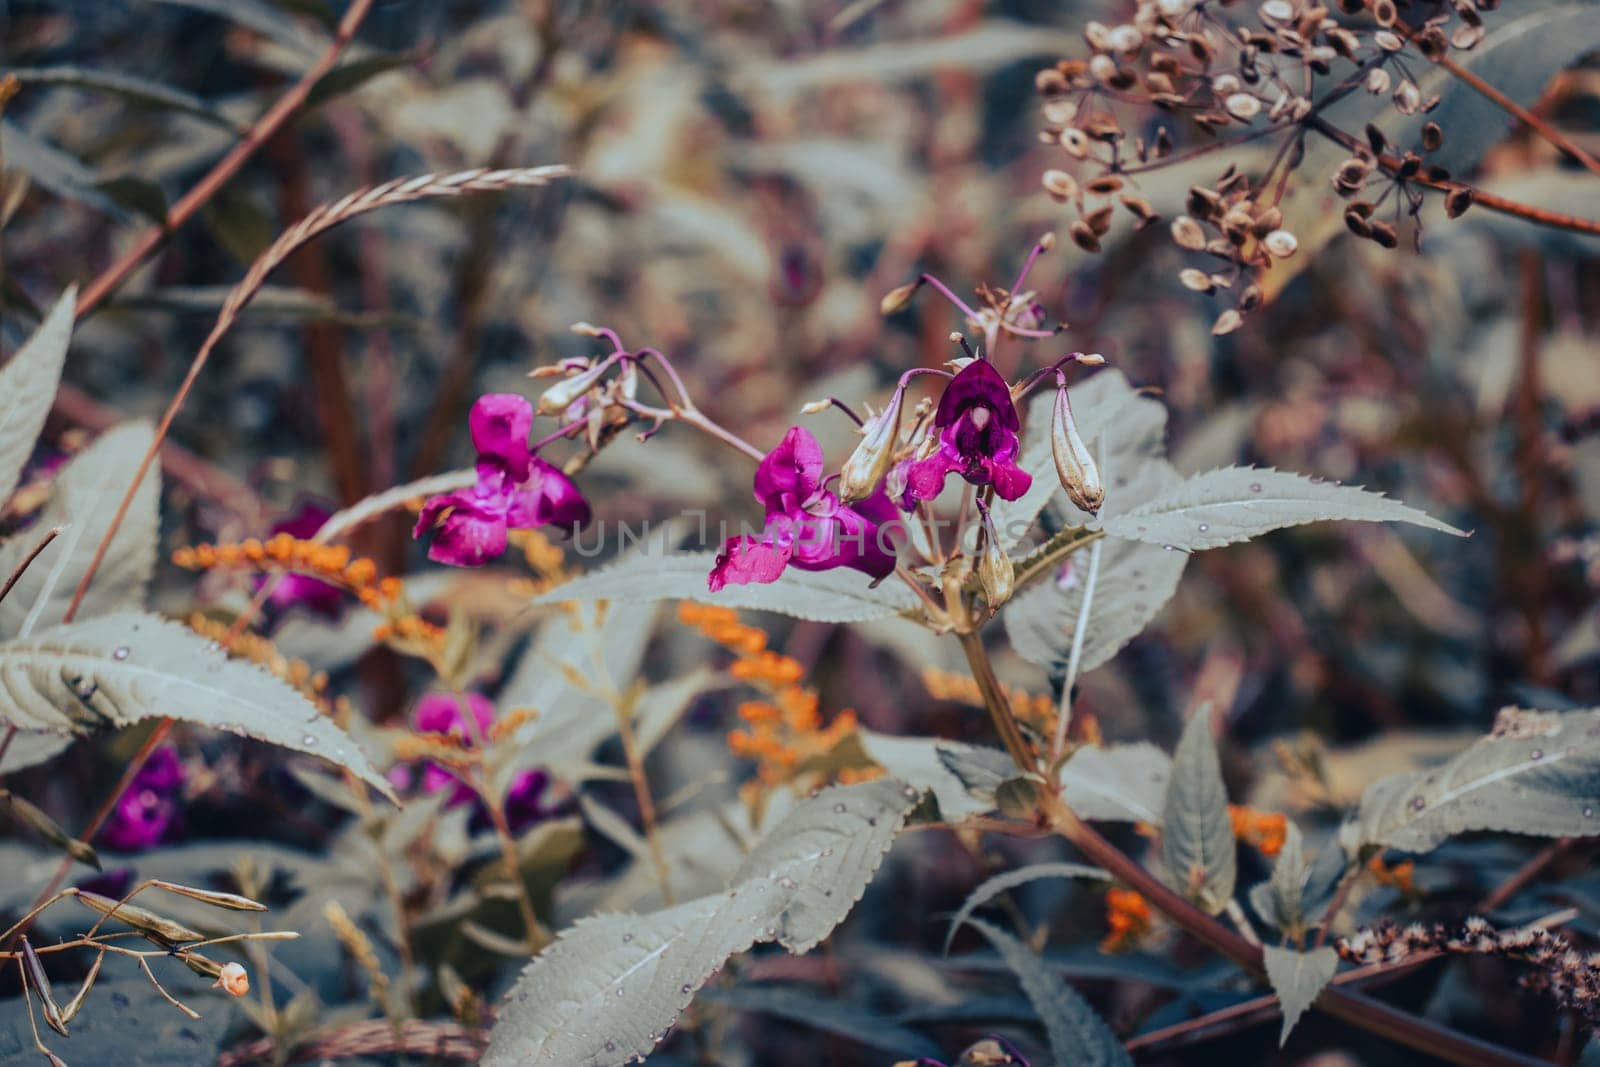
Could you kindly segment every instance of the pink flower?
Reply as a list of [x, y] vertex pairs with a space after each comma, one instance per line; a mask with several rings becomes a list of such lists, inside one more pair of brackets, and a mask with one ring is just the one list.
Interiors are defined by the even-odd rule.
[[[487, 734], [496, 717], [494, 705], [488, 698], [476, 691], [463, 694], [435, 693], [426, 694], [418, 703], [412, 717], [414, 728], [420, 732], [444, 734], [461, 741], [465, 747], [472, 747]], [[448, 789], [451, 793], [448, 804], [452, 807], [475, 799], [476, 793], [448, 769], [430, 761], [422, 765], [419, 785], [426, 794]], [[463, 703], [471, 714], [470, 723], [464, 712]]]
[[523, 397], [510, 394], [488, 394], [477, 399], [470, 416], [471, 437], [478, 454], [476, 485], [468, 489], [432, 497], [424, 506], [414, 530], [414, 538], [436, 529], [436, 536], [428, 554], [435, 561], [457, 566], [480, 566], [506, 551], [508, 529], [527, 529], [542, 525], [575, 526], [588, 522], [591, 509], [574, 483], [528, 448], [527, 440], [533, 419], [533, 406]]
[[[325, 618], [338, 618], [346, 596], [339, 587], [310, 576], [292, 573], [280, 574], [267, 601], [274, 614], [279, 616], [298, 607]], [[302, 501], [291, 516], [271, 527], [271, 534], [285, 533], [300, 540], [311, 539], [332, 514], [331, 510], [313, 501]], [[268, 579], [264, 577], [257, 582], [257, 587]]]
[[894, 510], [881, 491], [853, 506], [843, 504], [835, 494], [824, 489], [824, 456], [814, 436], [802, 427], [791, 427], [778, 447], [763, 459], [754, 479], [754, 493], [767, 511], [761, 536], [744, 535], [727, 540], [709, 576], [708, 587], [714, 593], [728, 584], [773, 583], [788, 565], [819, 572], [844, 565], [880, 579], [894, 571], [895, 552], [880, 524], [894, 520]]
[[967, 365], [947, 386], [935, 414], [934, 427], [940, 431], [938, 449], [928, 457], [908, 463], [903, 470], [906, 486], [902, 503], [934, 499], [940, 494], [949, 473], [957, 472], [972, 485], [993, 485], [997, 494], [1005, 500], [1018, 500], [1031, 486], [1032, 477], [1016, 465], [1020, 422], [1008, 385], [988, 361], [978, 358]]
[[111, 848], [118, 851], [141, 851], [155, 846], [163, 840], [179, 812], [178, 798], [184, 779], [184, 772], [175, 750], [169, 745], [154, 750], [121, 797], [99, 836]]

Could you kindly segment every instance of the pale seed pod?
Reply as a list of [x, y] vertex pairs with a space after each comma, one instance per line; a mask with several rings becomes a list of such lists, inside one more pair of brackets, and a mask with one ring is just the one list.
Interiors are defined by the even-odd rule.
[[880, 301], [880, 313], [886, 316], [897, 313], [907, 307], [921, 284], [920, 280], [897, 287], [890, 291]]
[[984, 550], [977, 566], [977, 574], [990, 607], [995, 608], [1006, 602], [1012, 595], [1015, 579], [1014, 565], [999, 541], [997, 531], [987, 508], [983, 508], [981, 512], [985, 538]]
[[1179, 280], [1185, 287], [1193, 291], [1205, 293], [1212, 292], [1215, 287], [1210, 278], [1205, 272], [1195, 268], [1186, 268], [1179, 272]]
[[847, 503], [863, 499], [870, 495], [882, 480], [892, 464], [899, 433], [904, 394], [903, 388], [897, 388], [885, 409], [867, 420], [862, 440], [843, 465], [839, 486], [839, 498]]
[[1241, 121], [1248, 121], [1255, 117], [1260, 112], [1262, 105], [1260, 100], [1255, 96], [1249, 93], [1239, 92], [1228, 96], [1225, 102], [1225, 107], [1229, 114]]
[[1269, 254], [1276, 258], [1282, 259], [1293, 255], [1298, 247], [1298, 242], [1294, 234], [1286, 230], [1278, 229], [1266, 235], [1262, 242]]
[[589, 369], [559, 382], [547, 389], [540, 397], [537, 404], [538, 413], [548, 415], [561, 414], [581, 397], [593, 388], [610, 366], [609, 361], [602, 361]]
[[1097, 513], [1104, 499], [1104, 488], [1094, 459], [1076, 427], [1072, 414], [1067, 390], [1061, 387], [1057, 392], [1051, 427], [1052, 453], [1058, 476], [1072, 503], [1082, 510], [1091, 514]]
[[1194, 219], [1186, 215], [1180, 215], [1173, 220], [1171, 227], [1172, 238], [1179, 247], [1192, 251], [1200, 251], [1205, 247], [1206, 239], [1203, 229]]
[[1078, 183], [1070, 173], [1057, 169], [1048, 169], [1042, 176], [1042, 186], [1051, 197], [1059, 202], [1066, 202], [1076, 199], [1079, 193]]

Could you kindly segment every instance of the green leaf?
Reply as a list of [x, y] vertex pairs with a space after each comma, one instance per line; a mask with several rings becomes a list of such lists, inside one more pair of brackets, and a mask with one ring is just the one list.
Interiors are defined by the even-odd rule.
[[1296, 1023], [1329, 983], [1338, 969], [1339, 956], [1332, 947], [1324, 946], [1305, 953], [1266, 945], [1263, 950], [1267, 976], [1280, 1002], [1283, 1018], [1279, 1047], [1285, 1044]]
[[1014, 779], [1020, 772], [1008, 754], [998, 749], [941, 741], [935, 745], [935, 754], [942, 765], [961, 782], [966, 791], [983, 805], [982, 811], [994, 810], [996, 792], [1006, 782]]
[[197, 96], [162, 83], [118, 72], [93, 70], [69, 65], [59, 65], [42, 68], [13, 68], [8, 71], [25, 84], [63, 85], [108, 93], [140, 104], [191, 115], [236, 133], [241, 132], [240, 125]]
[[800, 803], [746, 859], [735, 874], [730, 889], [644, 916], [616, 915], [581, 920], [526, 967], [503, 1003], [482, 1063], [494, 1067], [546, 1062], [581, 1067], [612, 1067], [649, 1054], [700, 988], [732, 956], [759, 941], [778, 941], [797, 954], [810, 951], [846, 916], [872, 877], [918, 796], [916, 791], [889, 779], [827, 790]]
[[1232, 897], [1236, 878], [1237, 855], [1218, 754], [1211, 731], [1209, 706], [1203, 706], [1190, 717], [1176, 750], [1162, 823], [1162, 857], [1169, 877], [1177, 888], [1210, 914], [1220, 913]]
[[[1188, 560], [1188, 554], [1134, 541], [1111, 540], [1104, 543], [1080, 661], [1080, 672], [1086, 672], [1106, 663], [1150, 624], [1175, 593]], [[1025, 659], [1051, 672], [1065, 671], [1085, 589], [1083, 553], [1070, 560], [1065, 582], [1055, 576], [1045, 577], [1004, 607], [1003, 619], [1014, 650]]]
[[1312, 868], [1304, 856], [1303, 837], [1297, 825], [1289, 821], [1284, 843], [1276, 859], [1269, 879], [1251, 888], [1249, 896], [1252, 907], [1260, 917], [1290, 937], [1296, 937], [1304, 928], [1304, 890]]
[[0, 120], [0, 156], [6, 167], [22, 171], [36, 184], [63, 199], [87, 205], [118, 219], [124, 217], [124, 213], [118, 205], [95, 187], [97, 177], [91, 168], [66, 152], [37, 138], [9, 120]]
[[[74, 323], [76, 287], [69, 287], [48, 312], [34, 332], [0, 371], [0, 502], [8, 498], [16, 487], [22, 470], [33, 451], [57, 390]], [[0, 579], [10, 575], [8, 570]]]
[[[65, 467], [57, 477], [50, 500], [33, 529], [40, 532], [59, 525], [64, 530], [36, 558], [0, 606], [0, 634], [20, 637], [60, 622], [115, 515], [117, 503], [133, 480], [138, 464], [153, 441], [153, 428], [146, 422], [121, 423], [99, 437]], [[153, 463], [146, 473], [76, 614], [81, 619], [142, 605], [155, 566], [159, 525], [160, 478], [158, 465]], [[26, 535], [13, 538], [0, 547], [0, 573], [9, 575], [36, 545], [34, 538]]]
[[1591, 837], [1600, 831], [1600, 708], [1566, 712], [1532, 711], [1507, 707], [1498, 714], [1493, 732], [1438, 767], [1391, 776], [1367, 786], [1354, 817], [1340, 829], [1346, 852], [1354, 852], [1366, 844], [1417, 852], [1428, 851], [1455, 834], [1472, 831], [1494, 831], [1552, 837]]
[[163, 716], [241, 735], [313, 755], [352, 770], [385, 796], [394, 796], [388, 783], [347, 735], [289, 684], [247, 662], [229, 660], [214, 642], [208, 642], [185, 627], [148, 614], [128, 612], [57, 627], [0, 645], [0, 685], [7, 695], [0, 721], [24, 731], [81, 736], [104, 727], [116, 728]]
[[579, 577], [535, 599], [536, 604], [603, 599], [627, 604], [667, 600], [689, 600], [735, 608], [772, 611], [813, 622], [857, 622], [918, 610], [916, 596], [898, 582], [886, 581], [873, 589], [867, 576], [846, 568], [815, 573], [789, 567], [778, 581], [768, 584], [731, 585], [714, 594], [707, 589], [707, 578], [717, 557], [715, 552], [669, 555], [643, 554]]
[[1059, 777], [1064, 801], [1080, 818], [1103, 821], [1132, 821], [1161, 826], [1173, 761], [1163, 752], [1147, 742], [1130, 744], [1080, 748], [1063, 765]]
[[980, 920], [968, 919], [969, 923], [987, 938], [1018, 978], [1026, 995], [1044, 1024], [1055, 1064], [1076, 1067], [1132, 1067], [1132, 1060], [1116, 1036], [1080, 996], [1047, 968], [1041, 958], [1009, 934]]
[[1049, 862], [1029, 865], [998, 874], [986, 880], [972, 891], [965, 900], [948, 927], [942, 950], [947, 955], [956, 933], [976, 909], [1003, 892], [1040, 879], [1049, 878], [1082, 878], [1109, 880], [1111, 876], [1102, 869], [1082, 864], [1063, 862]]
[[1105, 522], [1107, 535], [1185, 551], [1215, 548], [1245, 540], [1282, 527], [1327, 520], [1402, 521], [1462, 537], [1465, 533], [1420, 511], [1376, 493], [1266, 468], [1228, 467], [1196, 475], [1134, 509]]

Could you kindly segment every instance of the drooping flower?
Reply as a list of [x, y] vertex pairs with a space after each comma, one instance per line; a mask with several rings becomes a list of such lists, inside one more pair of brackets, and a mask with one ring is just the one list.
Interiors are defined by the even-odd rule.
[[947, 386], [935, 414], [934, 426], [939, 432], [937, 447], [931, 454], [911, 462], [904, 470], [906, 485], [903, 501], [932, 500], [939, 495], [949, 474], [956, 471], [972, 485], [993, 485], [997, 494], [1008, 501], [1021, 497], [1031, 485], [1031, 475], [1017, 466], [1019, 418], [1008, 385], [988, 361], [976, 358], [954, 377]]
[[[269, 611], [277, 617], [299, 608], [324, 618], [338, 618], [346, 594], [338, 586], [308, 575], [287, 571], [278, 575], [267, 601]], [[331, 510], [313, 501], [302, 502], [288, 518], [271, 527], [272, 535], [286, 534], [299, 541], [310, 541], [332, 514]], [[263, 575], [255, 582], [258, 589], [268, 578]]]
[[790, 427], [782, 442], [762, 460], [754, 479], [754, 493], [766, 510], [765, 526], [760, 536], [742, 535], [726, 541], [709, 576], [708, 587], [714, 593], [728, 584], [773, 583], [790, 564], [805, 570], [822, 571], [844, 566], [861, 571], [879, 580], [893, 571], [896, 557], [888, 532], [879, 526], [895, 519], [893, 508], [881, 492], [855, 505], [847, 505], [824, 487], [824, 456], [816, 437], [802, 427]]
[[575, 526], [588, 522], [591, 509], [576, 486], [560, 471], [527, 448], [527, 439], [533, 420], [533, 406], [523, 397], [512, 394], [486, 394], [475, 403], [470, 418], [471, 435], [478, 455], [476, 484], [470, 488], [429, 498], [418, 519], [413, 536], [438, 529], [428, 555], [435, 561], [457, 566], [480, 566], [506, 551], [508, 528], [527, 529], [543, 525]]
[[171, 746], [162, 746], [154, 750], [121, 797], [101, 832], [101, 839], [111, 848], [118, 851], [139, 851], [158, 845], [167, 834], [179, 812], [178, 796], [184, 781], [184, 772], [176, 752]]

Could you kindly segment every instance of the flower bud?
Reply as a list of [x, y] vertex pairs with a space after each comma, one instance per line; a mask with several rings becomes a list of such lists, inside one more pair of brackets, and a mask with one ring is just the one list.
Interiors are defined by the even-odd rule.
[[1091, 454], [1078, 432], [1072, 415], [1067, 390], [1061, 387], [1057, 393], [1052, 422], [1051, 437], [1053, 458], [1059, 478], [1073, 504], [1082, 510], [1092, 514], [1097, 513], [1104, 499], [1104, 490], [1097, 467]]
[[546, 415], [560, 414], [596, 385], [602, 375], [609, 369], [610, 361], [604, 360], [587, 370], [559, 382], [549, 388], [540, 396], [537, 406], [539, 413]]
[[886, 316], [897, 313], [907, 307], [910, 303], [912, 298], [921, 284], [920, 280], [915, 282], [907, 283], [892, 290], [883, 297], [880, 302], [880, 313]]
[[242, 997], [248, 994], [250, 987], [248, 974], [243, 966], [235, 961], [223, 965], [214, 985], [215, 988], [220, 988], [233, 997]]
[[899, 433], [904, 394], [904, 388], [897, 388], [885, 409], [867, 419], [862, 440], [843, 465], [839, 487], [839, 498], [847, 503], [863, 499], [871, 494], [887, 473], [892, 463]]
[[1001, 544], [988, 509], [984, 507], [981, 511], [985, 540], [983, 552], [977, 567], [977, 574], [990, 608], [997, 608], [1011, 597], [1014, 587], [1014, 565]]

